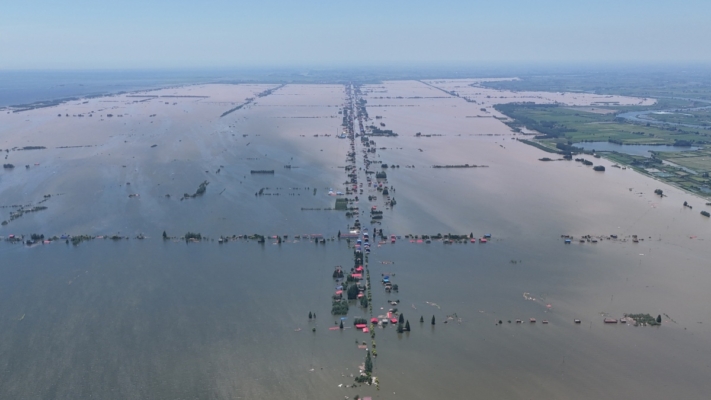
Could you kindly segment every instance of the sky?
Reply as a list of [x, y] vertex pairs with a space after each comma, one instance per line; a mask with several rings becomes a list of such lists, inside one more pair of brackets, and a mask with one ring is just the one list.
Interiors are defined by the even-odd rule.
[[124, 0], [111, 2], [75, 0], [26, 0], [5, 2], [0, 8], [0, 70], [37, 69], [195, 68], [323, 66], [434, 65], [500, 63], [597, 63], [711, 63], [711, 0], [644, 1], [630, 0], [578, 0], [556, 1], [547, 0], [431, 1], [410, 0], [310, 1], [282, 1], [274, 0], [244, 1]]

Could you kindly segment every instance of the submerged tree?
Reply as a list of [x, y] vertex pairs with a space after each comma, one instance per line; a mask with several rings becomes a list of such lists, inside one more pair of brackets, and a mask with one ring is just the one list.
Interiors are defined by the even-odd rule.
[[361, 298], [360, 303], [362, 307], [367, 308], [368, 306], [368, 300], [365, 296]]
[[399, 322], [400, 324], [404, 323], [404, 314], [400, 314], [399, 318]]
[[408, 332], [411, 330], [409, 322], [409, 320], [407, 320], [405, 324], [405, 331], [409, 331]]
[[421, 315], [420, 322], [421, 323], [425, 322], [424, 321], [423, 315], [422, 317]]
[[656, 318], [657, 323], [661, 324], [662, 320], [662, 319], [661, 315], [658, 315], [657, 320]]
[[433, 315], [431, 320], [431, 324], [434, 325], [435, 325], [435, 316]]
[[340, 330], [344, 329], [343, 321], [341, 320], [339, 327], [339, 329], [342, 329]]
[[400, 323], [398, 323], [397, 329], [397, 333], [403, 333], [404, 329], [403, 325], [400, 321]]
[[372, 368], [373, 368], [370, 351], [368, 351], [366, 355], [365, 366], [365, 370], [366, 374], [370, 375], [372, 372]]
[[358, 286], [354, 284], [349, 287], [348, 288], [347, 293], [347, 297], [350, 301], [351, 300], [357, 299], [357, 296], [359, 292]]
[[309, 312], [308, 318], [311, 319], [313, 318], [312, 312]]

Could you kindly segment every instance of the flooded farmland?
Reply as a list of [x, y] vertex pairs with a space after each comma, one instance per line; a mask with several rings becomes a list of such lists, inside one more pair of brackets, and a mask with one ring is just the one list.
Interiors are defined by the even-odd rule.
[[[336, 398], [366, 396], [381, 399], [498, 397], [503, 398], [700, 397], [710, 389], [707, 350], [711, 344], [708, 283], [710, 221], [699, 214], [708, 201], [600, 159], [595, 163], [609, 167], [602, 174], [576, 162], [540, 163], [544, 153], [519, 141], [492, 106], [500, 102], [531, 101], [586, 106], [598, 104], [651, 104], [653, 99], [563, 93], [515, 93], [477, 87], [477, 80], [390, 81], [371, 85], [195, 85], [78, 100], [33, 110], [0, 112], [0, 147], [8, 167], [0, 173], [2, 237], [38, 234], [59, 239], [30, 245], [5, 240], [0, 245], [0, 353], [3, 364], [0, 397], [73, 398]], [[336, 239], [353, 228], [356, 218], [372, 235], [368, 258], [374, 315], [386, 313], [394, 301], [413, 329], [400, 335], [393, 326], [375, 326], [377, 349], [373, 371], [379, 385], [353, 384], [367, 351], [357, 346], [371, 337], [350, 326], [368, 311], [352, 303], [343, 330], [331, 330], [341, 317], [331, 315], [334, 266], [352, 267], [355, 240]], [[662, 316], [660, 327], [604, 324], [604, 318], [621, 319], [627, 312]], [[385, 172], [392, 204], [369, 172]], [[335, 198], [351, 198], [352, 218], [334, 208]], [[387, 274], [397, 281], [400, 291], [387, 293], [379, 279]], [[362, 119], [369, 141], [364, 143], [355, 113], [359, 106], [368, 112]], [[470, 235], [472, 240], [423, 239], [439, 235]], [[187, 232], [201, 233], [201, 241], [184, 240]], [[346, 113], [353, 118], [352, 133], [343, 125]], [[369, 218], [372, 208], [383, 211], [382, 220]], [[375, 238], [375, 228], [396, 241]], [[81, 235], [88, 237], [74, 246], [70, 238]], [[204, 193], [187, 198], [206, 182]], [[487, 243], [476, 240], [490, 233]]]

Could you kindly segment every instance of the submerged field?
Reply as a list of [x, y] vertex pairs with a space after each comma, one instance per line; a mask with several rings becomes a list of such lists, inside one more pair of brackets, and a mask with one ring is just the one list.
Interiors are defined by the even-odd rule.
[[[607, 170], [599, 174], [577, 162], [540, 162], [550, 154], [516, 140], [528, 136], [511, 130], [496, 105], [526, 101], [560, 106], [522, 110], [528, 118], [574, 127], [585, 140], [601, 140], [603, 127], [624, 130], [599, 108], [652, 106], [656, 99], [597, 94], [500, 91], [480, 86], [483, 80], [390, 81], [365, 85], [195, 85], [78, 100], [50, 107], [0, 114], [0, 144], [7, 167], [0, 172], [1, 237], [37, 234], [60, 239], [30, 246], [5, 240], [0, 245], [0, 321], [0, 360], [4, 360], [0, 398], [319, 398], [369, 396], [378, 399], [496, 397], [506, 398], [701, 397], [710, 389], [704, 350], [711, 345], [707, 291], [710, 221], [698, 213], [707, 208], [704, 199], [629, 169], [612, 168], [613, 160], [594, 159]], [[356, 217], [372, 233], [375, 228], [397, 237], [395, 243], [374, 239], [368, 262], [374, 315], [386, 313], [394, 300], [413, 328], [399, 335], [394, 326], [376, 327], [377, 353], [373, 370], [380, 386], [353, 385], [371, 336], [351, 328], [353, 319], [368, 311], [352, 302], [342, 331], [331, 311], [334, 266], [352, 267], [354, 243], [335, 239], [355, 224]], [[604, 318], [620, 318], [625, 314], [649, 314], [663, 318], [660, 328], [604, 323]], [[665, 130], [652, 126], [621, 134], [626, 141], [643, 137], [670, 144]], [[489, 243], [417, 239], [437, 235], [491, 236]], [[372, 185], [377, 171], [383, 173], [395, 206]], [[387, 293], [379, 281], [386, 274], [399, 284], [399, 293]], [[681, 166], [705, 162], [690, 155], [706, 149], [673, 158]], [[350, 165], [363, 191], [352, 192], [346, 167]], [[353, 216], [335, 208], [336, 198], [348, 198]], [[200, 233], [202, 240], [185, 240], [187, 233]], [[371, 219], [371, 208], [382, 211], [382, 219]], [[70, 239], [81, 235], [90, 238], [73, 245]], [[357, 138], [338, 138], [352, 129]], [[566, 246], [562, 234], [575, 238]]]

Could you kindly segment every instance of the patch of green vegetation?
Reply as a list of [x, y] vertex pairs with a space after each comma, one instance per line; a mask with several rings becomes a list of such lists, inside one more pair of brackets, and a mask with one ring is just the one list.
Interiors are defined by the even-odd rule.
[[592, 72], [583, 71], [574, 73], [550, 75], [521, 76], [521, 80], [483, 82], [482, 86], [503, 90], [524, 91], [586, 92], [600, 94], [615, 94], [645, 98], [676, 97], [693, 98], [711, 100], [711, 76], [702, 68], [695, 69], [687, 68], [682, 72], [671, 69], [665, 70], [642, 70], [638, 67], [633, 69], [603, 70]]
[[696, 125], [706, 127], [711, 127], [711, 108], [703, 108], [705, 109], [693, 110], [679, 110], [679, 112], [658, 113], [654, 113], [647, 115], [652, 119], [666, 123], [679, 124]]
[[653, 317], [649, 314], [625, 314], [625, 317], [634, 320], [637, 324], [641, 325], [645, 325], [654, 326], [661, 325], [661, 315], [656, 318]]
[[519, 131], [523, 128], [534, 130], [540, 133], [535, 140], [518, 139], [523, 142], [534, 146], [545, 151], [569, 154], [584, 152], [581, 148], [575, 147], [574, 143], [587, 142], [607, 142], [630, 145], [663, 145], [694, 146], [701, 147], [696, 151], [673, 152], [652, 152], [650, 157], [636, 156], [615, 152], [599, 153], [616, 163], [630, 167], [639, 172], [659, 179], [693, 193], [703, 196], [711, 196], [711, 131], [693, 128], [631, 123], [613, 114], [597, 113], [571, 107], [562, 107], [555, 105], [539, 105], [530, 103], [496, 105], [496, 109], [510, 118], [506, 123], [515, 130]]
[[348, 210], [348, 200], [345, 198], [337, 198], [335, 202], [335, 207], [333, 207], [337, 210]]
[[542, 133], [536, 139], [550, 139], [558, 143], [568, 143], [606, 141], [621, 144], [646, 144], [657, 145], [662, 144], [673, 145], [683, 141], [696, 145], [711, 144], [711, 132], [689, 128], [668, 127], [642, 124], [633, 124], [613, 114], [606, 114], [590, 112], [584, 110], [547, 104], [543, 105], [528, 103], [496, 104], [497, 110], [512, 119], [506, 124], [515, 129], [525, 128]]
[[332, 307], [331, 314], [334, 315], [347, 315], [349, 307], [347, 301], [343, 300], [338, 300], [340, 301], [333, 301], [332, 303]]
[[184, 236], [185, 240], [187, 241], [193, 239], [198, 241], [202, 240], [202, 235], [199, 233], [187, 232]]

